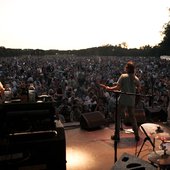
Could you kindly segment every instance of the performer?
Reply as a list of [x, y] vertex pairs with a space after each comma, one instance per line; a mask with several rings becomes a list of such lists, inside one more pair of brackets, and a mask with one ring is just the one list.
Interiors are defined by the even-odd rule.
[[121, 75], [118, 80], [116, 85], [111, 87], [101, 84], [99, 85], [109, 91], [116, 91], [116, 90], [120, 91], [120, 94], [118, 99], [118, 103], [117, 126], [117, 132], [118, 132], [117, 136], [114, 135], [111, 137], [114, 141], [116, 138], [119, 142], [120, 138], [120, 130], [121, 116], [124, 112], [126, 108], [128, 113], [130, 117], [130, 118], [136, 141], [139, 141], [140, 139], [138, 132], [138, 127], [135, 115], [135, 101], [136, 97], [135, 95], [137, 90], [139, 92], [141, 87], [139, 79], [135, 74], [135, 66], [133, 62], [131, 61], [130, 61], [125, 65], [125, 69], [126, 73], [122, 74]]

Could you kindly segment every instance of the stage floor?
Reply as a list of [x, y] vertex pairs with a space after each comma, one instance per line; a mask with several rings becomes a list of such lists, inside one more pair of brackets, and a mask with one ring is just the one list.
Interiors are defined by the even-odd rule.
[[[141, 136], [140, 141], [136, 142], [134, 136], [133, 132], [130, 127], [123, 125], [123, 131], [121, 131], [120, 141], [117, 145], [117, 149], [115, 150], [115, 141], [110, 139], [114, 132], [114, 124], [110, 124], [109, 126], [104, 126], [100, 129], [90, 131], [81, 129], [79, 124], [70, 123], [72, 124], [64, 124], [65, 129], [66, 139], [66, 150], [67, 170], [113, 170], [117, 161], [118, 162], [121, 156], [127, 153], [131, 155], [139, 160], [146, 161], [150, 166], [150, 162], [148, 159], [148, 155], [150, 155], [153, 150], [153, 146], [151, 144], [148, 139], [145, 142], [146, 135], [139, 129], [140, 138]], [[157, 139], [155, 141], [155, 151], [160, 150], [161, 140]], [[153, 141], [153, 138], [150, 139]], [[144, 143], [143, 147], [141, 146]], [[142, 148], [141, 153], [140, 150]], [[114, 152], [117, 151], [117, 155], [116, 152]]]

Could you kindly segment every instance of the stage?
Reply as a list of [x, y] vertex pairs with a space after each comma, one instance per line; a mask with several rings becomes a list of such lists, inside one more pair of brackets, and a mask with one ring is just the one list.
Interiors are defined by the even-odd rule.
[[[122, 123], [122, 129], [120, 132], [120, 141], [116, 142], [110, 138], [115, 132], [115, 124], [105, 119], [102, 113], [98, 112], [86, 113], [81, 116], [80, 122], [75, 122], [63, 123], [58, 119], [56, 119], [55, 108], [53, 103], [32, 103], [26, 104], [24, 103], [20, 104], [8, 103], [10, 104], [1, 105], [1, 122], [0, 126], [1, 130], [0, 151], [1, 149], [0, 162], [1, 169], [26, 170], [51, 170], [55, 169], [62, 170], [110, 170], [127, 169], [124, 167], [133, 166], [133, 170], [137, 166], [141, 169], [150, 170], [151, 162], [159, 166], [166, 164], [170, 165], [170, 153], [166, 154], [163, 158], [157, 159], [158, 155], [152, 154], [154, 150], [159, 152], [162, 141], [161, 137], [166, 137], [169, 141], [165, 143], [170, 143], [170, 126], [161, 122], [157, 122], [147, 123], [142, 112], [138, 111], [137, 120], [141, 123], [139, 130], [140, 139], [137, 143], [128, 121]], [[147, 131], [147, 136], [142, 129], [141, 125]], [[166, 151], [170, 152], [170, 146], [168, 146]]]
[[[130, 126], [123, 125], [123, 131], [121, 131], [120, 140], [117, 144], [117, 160], [115, 163], [115, 153], [114, 140], [111, 140], [111, 137], [114, 133], [114, 124], [110, 124], [107, 126], [103, 126], [99, 129], [93, 130], [87, 130], [81, 129], [79, 123], [70, 123], [64, 124], [66, 137], [66, 150], [67, 170], [111, 170], [115, 169], [115, 164], [122, 169], [121, 162], [119, 166], [119, 159], [125, 154], [129, 154], [144, 166], [143, 161], [147, 164], [145, 165], [150, 167], [151, 163], [148, 159], [148, 157], [153, 151], [153, 147], [149, 140], [144, 141], [146, 138], [146, 136], [140, 128], [139, 132], [140, 136], [140, 141], [136, 142], [134, 136], [133, 132]], [[159, 152], [160, 148], [161, 140], [155, 138], [155, 150]], [[149, 138], [152, 140], [153, 142], [153, 138]]]

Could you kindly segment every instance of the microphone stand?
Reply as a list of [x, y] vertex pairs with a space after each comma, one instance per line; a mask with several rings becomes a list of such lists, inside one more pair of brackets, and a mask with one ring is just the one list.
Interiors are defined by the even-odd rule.
[[[117, 120], [118, 114], [117, 116], [118, 112], [118, 98], [119, 94], [131, 95], [140, 96], [147, 97], [151, 97], [148, 95], [143, 95], [134, 93], [130, 93], [118, 91], [113, 91], [111, 92], [115, 93], [116, 105], [115, 120], [115, 132], [114, 137], [115, 135], [114, 143], [114, 147], [115, 155], [114, 156], [115, 160], [114, 160], [116, 163], [117, 159], [117, 144], [119, 139], [118, 138], [119, 134]], [[150, 142], [152, 141], [150, 140], [149, 140]], [[152, 146], [154, 146], [153, 144]]]
[[114, 134], [115, 137], [114, 144], [115, 156], [114, 154], [115, 162], [117, 161], [117, 144], [119, 139], [118, 138], [119, 134], [118, 129], [117, 120], [118, 114], [117, 116], [118, 112], [118, 96], [120, 92], [112, 91], [115, 93], [116, 105], [115, 120], [115, 136]]
[[[114, 151], [115, 155], [114, 153], [115, 163], [117, 160], [117, 144], [119, 139], [118, 138], [119, 133], [118, 128], [117, 121], [118, 107], [118, 97], [120, 93], [123, 93], [121, 91], [113, 90], [109, 90], [109, 91], [114, 93], [115, 94], [116, 106], [114, 107], [116, 107], [115, 111], [116, 109], [115, 114], [115, 130], [114, 137], [115, 135], [114, 144], [114, 150], [115, 152]], [[104, 87], [105, 89], [105, 85], [101, 84], [100, 83], [101, 87]]]
[[[117, 144], [119, 139], [118, 138], [119, 134], [117, 120], [118, 114], [117, 116], [118, 112], [118, 98], [119, 94], [127, 94], [127, 93], [119, 91], [113, 91], [111, 92], [115, 93], [116, 104], [115, 108], [116, 107], [115, 111], [116, 109], [115, 116], [115, 132], [114, 137], [115, 135], [114, 143], [114, 147], [115, 155], [114, 156], [115, 160], [114, 160], [116, 163], [117, 159]], [[130, 95], [132, 95], [131, 93]], [[121, 121], [120, 123], [122, 123]]]

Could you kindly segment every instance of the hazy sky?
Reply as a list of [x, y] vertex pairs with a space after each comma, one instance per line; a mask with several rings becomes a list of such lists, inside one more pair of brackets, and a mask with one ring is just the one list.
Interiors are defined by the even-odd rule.
[[106, 44], [117, 45], [123, 42], [127, 43], [129, 48], [137, 48], [141, 46], [148, 45], [153, 46], [161, 42], [162, 38], [160, 33], [163, 29], [163, 25], [170, 20], [170, 14], [168, 10], [170, 7], [170, 0], [0, 0], [0, 46], [3, 46], [7, 48], [19, 48], [23, 49], [28, 48], [37, 49], [37, 48], [46, 50], [51, 49], [67, 50], [88, 48], [101, 46]]

